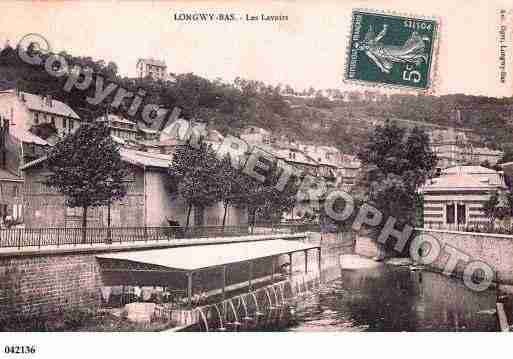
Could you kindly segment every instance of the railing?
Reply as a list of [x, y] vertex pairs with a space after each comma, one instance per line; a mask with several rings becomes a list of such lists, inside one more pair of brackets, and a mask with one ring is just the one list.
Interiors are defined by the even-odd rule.
[[265, 224], [230, 226], [195, 226], [187, 228], [183, 227], [112, 227], [88, 228], [84, 229], [80, 228], [26, 228], [4, 229], [0, 230], [0, 248], [15, 248], [59, 246], [96, 245], [106, 245], [122, 243], [153, 241], [169, 241], [181, 239], [245, 236], [263, 234], [291, 234], [319, 230], [319, 226], [314, 224]]
[[493, 225], [491, 223], [473, 224], [468, 225], [466, 224], [455, 224], [433, 223], [425, 223], [424, 226], [425, 229], [430, 229], [443, 230], [465, 232], [483, 233], [498, 234], [513, 235], [513, 225], [509, 224], [504, 224], [500, 223]]

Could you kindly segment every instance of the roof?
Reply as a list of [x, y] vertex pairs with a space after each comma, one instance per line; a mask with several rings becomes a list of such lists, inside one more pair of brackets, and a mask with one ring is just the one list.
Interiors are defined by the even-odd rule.
[[251, 126], [246, 126], [246, 127], [242, 129], [241, 133], [244, 134], [255, 134], [270, 135], [271, 132], [263, 128], [257, 126], [249, 125]]
[[74, 118], [79, 120], [80, 118], [69, 106], [62, 102], [54, 99], [52, 99], [52, 106], [50, 106], [43, 100], [43, 96], [39, 95], [32, 94], [25, 92], [20, 92], [24, 97], [26, 106], [33, 111], [37, 111], [55, 114], [57, 115]]
[[[284, 160], [288, 162], [294, 162], [300, 164], [304, 164], [313, 166], [317, 166], [318, 162], [314, 159], [306, 154], [302, 151], [294, 149], [286, 148], [273, 147], [272, 152], [275, 156]], [[295, 153], [294, 158], [290, 157], [289, 153]]]
[[29, 162], [20, 167], [20, 170], [25, 170], [33, 167], [45, 161], [46, 161], [47, 157], [46, 155], [35, 160]]
[[8, 181], [23, 182], [23, 178], [20, 177], [4, 169], [0, 169], [0, 181]]
[[449, 167], [443, 170], [442, 169], [442, 173], [447, 174], [497, 174], [497, 171], [481, 166], [452, 166], [454, 167]]
[[95, 256], [101, 259], [120, 260], [162, 266], [173, 269], [188, 271], [201, 269], [246, 261], [310, 249], [319, 248], [319, 245], [308, 244], [293, 240], [287, 240], [278, 239], [274, 240], [268, 240], [210, 245], [187, 246], [163, 249], [110, 253]]
[[[167, 169], [172, 161], [172, 156], [163, 154], [159, 154], [151, 153], [124, 148], [120, 148], [120, 153], [122, 160], [126, 162], [137, 166], [146, 167]], [[21, 170], [25, 170], [35, 166], [40, 163], [44, 162], [48, 158], [45, 156], [30, 162], [20, 167]]]
[[32, 133], [17, 126], [12, 126], [10, 130], [13, 137], [17, 138], [19, 140], [24, 143], [34, 144], [44, 146], [51, 146], [51, 144], [45, 140], [40, 137], [33, 134]]
[[121, 117], [114, 114], [108, 114], [106, 119], [105, 115], [101, 116], [96, 119], [96, 121], [102, 122], [107, 120], [107, 119], [112, 122], [115, 122], [129, 124], [134, 126], [137, 124], [136, 123], [127, 119]]
[[147, 64], [155, 66], [167, 68], [166, 67], [165, 61], [151, 58], [140, 58], [139, 60], [138, 58], [137, 64], [142, 61], [143, 62]]
[[487, 178], [482, 178], [475, 175], [464, 175], [450, 174], [429, 180], [428, 183], [421, 188], [421, 192], [440, 191], [450, 191], [473, 190], [489, 190], [505, 188], [504, 182], [498, 183], [495, 181], [491, 181]]
[[122, 159], [126, 162], [138, 166], [148, 167], [159, 168], [167, 169], [170, 165], [172, 161], [172, 156], [163, 154], [158, 154], [140, 151], [130, 149], [122, 148], [120, 152]]

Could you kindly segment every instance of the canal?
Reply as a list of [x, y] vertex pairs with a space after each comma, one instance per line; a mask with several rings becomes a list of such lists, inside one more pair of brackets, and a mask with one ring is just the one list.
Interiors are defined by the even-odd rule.
[[348, 269], [340, 269], [340, 277], [325, 284], [321, 291], [298, 304], [294, 321], [284, 330], [289, 331], [498, 331], [495, 313], [496, 292], [492, 290], [481, 292], [474, 292], [466, 288], [460, 280], [439, 274], [426, 271], [411, 271], [408, 266], [396, 266], [380, 264], [372, 268]]

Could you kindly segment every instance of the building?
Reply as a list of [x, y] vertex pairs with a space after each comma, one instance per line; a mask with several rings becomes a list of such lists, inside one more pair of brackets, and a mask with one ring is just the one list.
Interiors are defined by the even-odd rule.
[[105, 122], [109, 128], [112, 136], [116, 137], [125, 141], [135, 141], [139, 132], [136, 123], [113, 114], [109, 114], [100, 117], [95, 120], [98, 122]]
[[491, 194], [496, 191], [502, 192], [506, 189], [503, 173], [480, 166], [454, 166], [441, 171], [441, 176], [429, 180], [419, 191], [424, 196], [424, 207], [423, 212], [425, 228], [455, 229], [485, 224], [489, 222], [482, 209], [484, 203], [489, 199]]
[[[178, 222], [184, 227], [186, 223], [188, 205], [174, 193], [168, 184], [168, 169], [173, 156], [145, 152], [124, 148], [120, 151], [122, 159], [129, 165], [130, 174], [126, 180], [128, 192], [125, 198], [113, 204], [110, 209], [111, 215], [111, 227], [128, 227], [147, 226], [152, 227], [169, 226], [169, 220]], [[64, 197], [43, 183], [48, 173], [45, 163], [46, 158], [44, 157], [21, 166], [25, 176], [25, 204], [24, 211], [25, 223], [27, 227], [80, 227], [82, 210], [78, 208], [70, 208], [65, 205]], [[221, 223], [223, 214], [223, 208], [221, 204], [206, 208], [192, 208], [190, 225], [212, 225]], [[105, 206], [88, 210], [88, 227], [107, 227], [108, 210]], [[247, 215], [245, 210], [229, 208], [227, 215], [226, 225], [247, 224]]]
[[0, 112], [4, 117], [10, 119], [11, 125], [15, 126], [17, 130], [29, 131], [32, 126], [39, 125], [45, 123], [52, 124], [56, 129], [59, 135], [64, 135], [75, 130], [80, 124], [80, 117], [67, 105], [60, 101], [53, 99], [51, 95], [38, 95], [20, 91], [16, 89], [9, 89], [11, 90], [0, 91]]
[[8, 120], [0, 120], [0, 227], [23, 223], [23, 179], [19, 171], [19, 165], [21, 161], [21, 144], [13, 137], [9, 134], [9, 124]]
[[339, 184], [349, 188], [357, 182], [357, 178], [360, 172], [362, 166], [360, 161], [354, 156], [346, 154], [340, 153], [340, 163], [337, 176], [339, 180]]
[[167, 68], [165, 61], [157, 60], [150, 58], [145, 59], [141, 58], [137, 60], [136, 69], [136, 73], [139, 78], [143, 78], [150, 77], [155, 80], [165, 80], [169, 77], [166, 72]]
[[247, 142], [248, 144], [253, 145], [260, 145], [258, 144], [267, 145], [271, 144], [272, 137], [270, 132], [262, 128], [255, 126], [247, 126], [242, 130], [240, 134], [240, 138]]
[[438, 159], [437, 167], [441, 169], [459, 165], [479, 165], [487, 161], [491, 165], [495, 165], [502, 156], [504, 152], [476, 145], [477, 139], [475, 135], [470, 130], [456, 130], [452, 128], [446, 129], [435, 129], [428, 132], [430, 137], [431, 147], [433, 151], [437, 155]]

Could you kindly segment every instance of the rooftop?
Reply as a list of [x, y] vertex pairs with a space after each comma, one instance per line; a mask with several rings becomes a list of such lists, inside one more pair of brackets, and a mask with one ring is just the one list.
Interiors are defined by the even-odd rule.
[[480, 166], [454, 166], [446, 169], [442, 171], [442, 176], [428, 180], [426, 184], [421, 188], [421, 192], [440, 191], [476, 190], [483, 190], [487, 191], [506, 188], [502, 173]]
[[135, 126], [137, 124], [134, 122], [114, 114], [108, 114], [107, 117], [105, 115], [97, 118], [96, 121], [106, 121], [108, 118], [108, 121], [114, 122], [127, 124]]
[[310, 249], [319, 248], [319, 245], [308, 244], [292, 240], [275, 239], [261, 241], [232, 243], [209, 245], [187, 246], [172, 248], [112, 253], [97, 255], [97, 258], [108, 260], [117, 260], [134, 262], [160, 266], [183, 271], [189, 271], [248, 261], [255, 259], [273, 256]]
[[497, 171], [481, 166], [461, 165], [463, 166], [457, 166], [449, 167], [443, 170], [442, 171], [443, 174], [497, 174]]
[[122, 159], [126, 162], [138, 166], [166, 169], [169, 167], [172, 161], [172, 156], [163, 154], [158, 154], [146, 152], [139, 151], [130, 149], [122, 148], [120, 152]]
[[[34, 111], [49, 113], [66, 117], [70, 117], [79, 120], [80, 118], [74, 111], [71, 107], [60, 101], [51, 98], [51, 107], [47, 98], [42, 95], [38, 95], [25, 92], [20, 92], [19, 96], [23, 98], [25, 104], [29, 110]], [[16, 94], [16, 89], [11, 89], [1, 92]]]
[[137, 62], [137, 64], [142, 61], [143, 63], [155, 66], [167, 68], [166, 67], [165, 61], [151, 58], [139, 58]]
[[[168, 168], [172, 161], [172, 156], [163, 154], [158, 154], [133, 150], [134, 149], [121, 148], [120, 153], [122, 160], [126, 162], [136, 166], [153, 168], [166, 169]], [[47, 157], [45, 156], [30, 162], [26, 164], [19, 169], [25, 170], [33, 167], [45, 161], [46, 161]]]
[[23, 182], [23, 178], [20, 177], [14, 174], [9, 171], [4, 169], [0, 169], [0, 181], [6, 181]]

